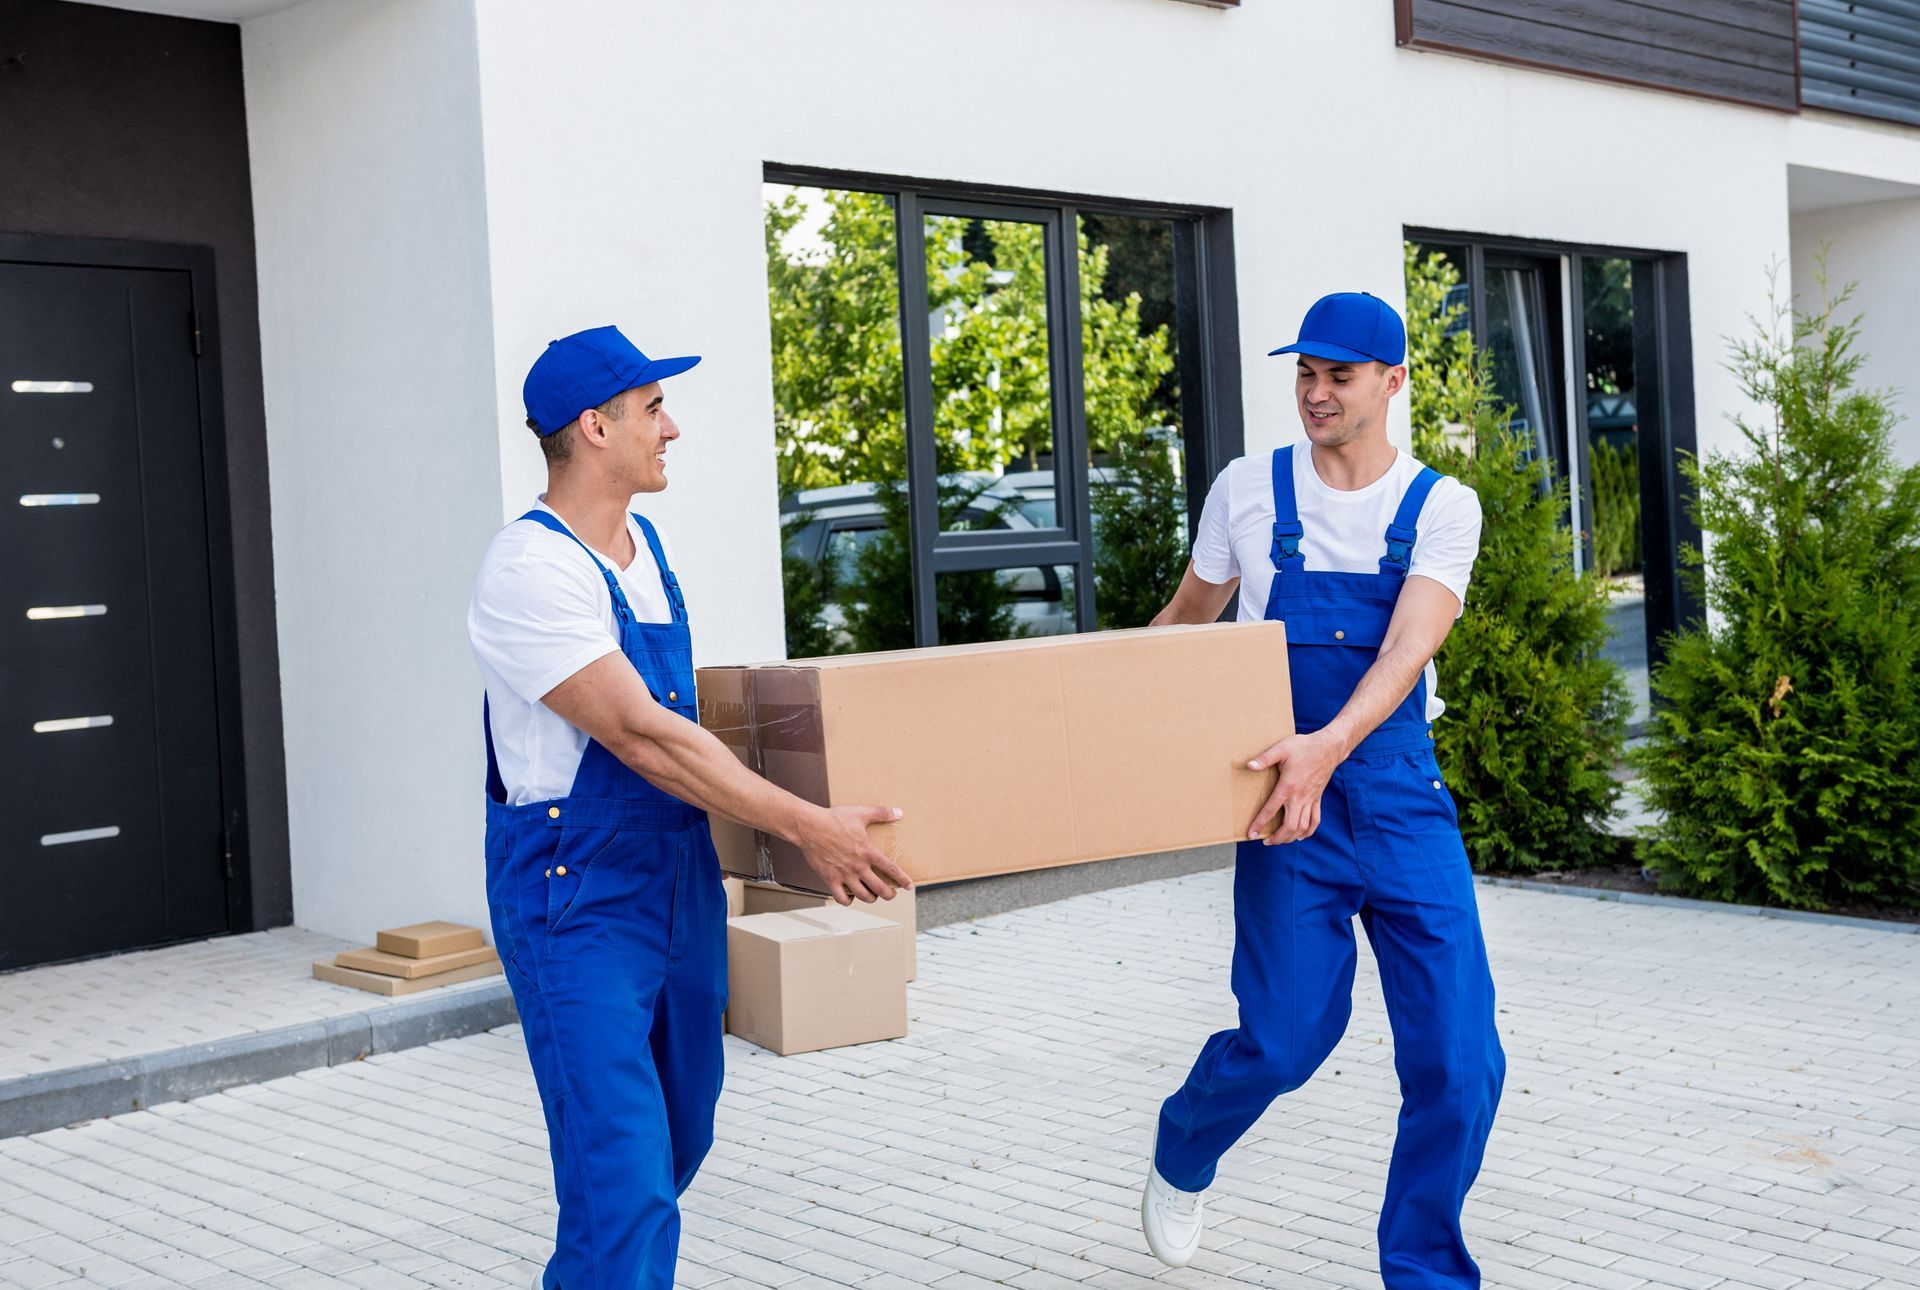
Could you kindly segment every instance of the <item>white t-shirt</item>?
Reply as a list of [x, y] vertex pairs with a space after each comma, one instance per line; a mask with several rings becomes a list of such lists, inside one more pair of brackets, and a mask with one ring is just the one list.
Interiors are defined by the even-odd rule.
[[[510, 804], [518, 805], [564, 796], [570, 791], [589, 736], [540, 702], [558, 684], [621, 646], [611, 596], [601, 572], [577, 542], [534, 521], [515, 520], [495, 535], [484, 556], [471, 593], [468, 620], [470, 642], [486, 689], [496, 761]], [[659, 569], [636, 521], [627, 520], [636, 555], [625, 569], [604, 551], [594, 553], [617, 577], [639, 622], [671, 622], [672, 612]], [[552, 512], [541, 498], [535, 509]], [[661, 537], [671, 566], [671, 549]]]
[[[1275, 516], [1270, 452], [1237, 458], [1213, 481], [1191, 550], [1194, 572], [1209, 583], [1224, 584], [1240, 578], [1238, 619], [1251, 622], [1264, 618], [1274, 575], [1271, 552]], [[1340, 491], [1324, 483], [1313, 466], [1310, 445], [1299, 442], [1292, 451], [1297, 506], [1304, 533], [1299, 549], [1308, 571], [1376, 573], [1387, 546], [1385, 536], [1405, 492], [1424, 466], [1404, 451], [1382, 478], [1360, 490]], [[1417, 534], [1409, 572], [1441, 582], [1463, 602], [1483, 525], [1480, 504], [1474, 491], [1450, 477], [1442, 477], [1429, 494], [1415, 523]], [[1425, 671], [1429, 721], [1444, 711], [1431, 661]]]

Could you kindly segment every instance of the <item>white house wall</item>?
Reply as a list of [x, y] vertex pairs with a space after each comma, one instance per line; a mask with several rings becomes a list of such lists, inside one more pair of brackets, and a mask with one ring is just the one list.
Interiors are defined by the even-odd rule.
[[1826, 270], [1832, 291], [1855, 282], [1856, 292], [1841, 316], [1859, 314], [1861, 329], [1860, 349], [1868, 356], [1857, 379], [1861, 388], [1893, 390], [1896, 409], [1907, 419], [1895, 429], [1897, 449], [1907, 461], [1920, 461], [1920, 374], [1913, 359], [1920, 340], [1920, 197], [1807, 212], [1793, 218], [1792, 287], [1803, 309], [1814, 307], [1820, 298], [1817, 260], [1824, 246], [1827, 254]]
[[471, 4], [444, 0], [321, 0], [245, 24], [243, 38], [260, 277], [261, 328], [270, 452], [295, 917], [305, 927], [364, 939], [376, 928], [435, 916], [485, 921], [480, 862], [479, 688], [465, 644], [464, 609], [478, 552], [498, 525], [499, 473], [475, 40]]
[[762, 212], [763, 167], [772, 163], [1220, 207], [1233, 211], [1247, 448], [1257, 451], [1298, 436], [1287, 365], [1264, 357], [1323, 291], [1360, 288], [1400, 301], [1402, 229], [1411, 226], [1687, 253], [1699, 443], [1724, 444], [1740, 395], [1723, 366], [1726, 340], [1765, 304], [1767, 266], [1789, 261], [1788, 163], [1920, 183], [1920, 132], [1770, 112], [1395, 48], [1391, 4], [1251, 4], [1230, 12], [1166, 0], [315, 0], [244, 25], [258, 227], [298, 920], [351, 935], [414, 916], [480, 917], [478, 684], [461, 630], [468, 580], [490, 531], [523, 508], [544, 480], [538, 448], [520, 422], [525, 368], [553, 336], [614, 321], [651, 353], [703, 353], [707, 362], [667, 387], [685, 436], [670, 458], [671, 489], [644, 503], [674, 537], [702, 663], [776, 658], [783, 643]]
[[[1688, 252], [1700, 443], [1717, 443], [1740, 396], [1722, 366], [1724, 342], [1764, 300], [1766, 267], [1789, 256], [1786, 174], [1791, 116], [1395, 48], [1390, 4], [1253, 4], [1231, 13], [1165, 0], [1002, 0], [902, 4], [899, 0], [557, 1], [541, 4], [482, 4], [479, 17], [498, 389], [505, 424], [526, 366], [548, 338], [578, 327], [619, 320], [644, 347], [703, 352], [708, 361], [669, 395], [685, 431], [668, 493], [649, 504], [676, 536], [703, 661], [777, 657], [782, 643], [761, 210], [762, 166], [771, 162], [1232, 208], [1249, 450], [1297, 436], [1286, 367], [1264, 358], [1320, 292], [1354, 287], [1401, 299], [1401, 230], [1407, 225]], [[502, 478], [511, 511], [539, 486], [539, 454], [524, 432], [507, 433]], [[1881, 135], [1859, 152], [1920, 176], [1920, 142]]]

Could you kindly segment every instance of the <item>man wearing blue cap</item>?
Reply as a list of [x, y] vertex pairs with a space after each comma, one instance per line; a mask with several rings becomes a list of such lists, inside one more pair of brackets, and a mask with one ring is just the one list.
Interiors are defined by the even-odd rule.
[[1492, 982], [1456, 813], [1433, 754], [1430, 724], [1442, 711], [1432, 659], [1460, 612], [1479, 541], [1482, 515], [1474, 492], [1395, 449], [1385, 434], [1388, 402], [1406, 383], [1404, 326], [1393, 308], [1365, 293], [1338, 293], [1315, 303], [1296, 343], [1272, 352], [1297, 355], [1296, 400], [1308, 443], [1233, 461], [1212, 485], [1182, 585], [1155, 623], [1211, 623], [1239, 588], [1239, 617], [1285, 621], [1296, 730], [1250, 763], [1280, 769], [1278, 784], [1236, 853], [1233, 980], [1240, 1025], [1209, 1038], [1183, 1086], [1162, 1105], [1142, 1208], [1143, 1228], [1154, 1255], [1177, 1267], [1194, 1257], [1203, 1231], [1203, 1199], [1220, 1159], [1279, 1095], [1303, 1085], [1336, 1046], [1349, 1020], [1357, 950], [1351, 919], [1358, 915], [1375, 955], [1392, 1030], [1403, 1101], [1378, 1231], [1382, 1280], [1389, 1290], [1450, 1290], [1481, 1285], [1459, 1227], [1464, 1198], [1479, 1168], [1504, 1076]]
[[538, 504], [493, 539], [471, 597], [468, 632], [486, 687], [487, 786], [486, 873], [494, 939], [514, 994], [546, 1118], [559, 1202], [556, 1251], [536, 1287], [672, 1287], [679, 1230], [677, 1202], [710, 1147], [722, 1072], [726, 901], [705, 815], [709, 809], [795, 843], [836, 900], [888, 898], [910, 879], [869, 843], [865, 828], [899, 813], [871, 807], [819, 808], [766, 783], [698, 725], [687, 610], [661, 536], [645, 517], [628, 512], [634, 496], [666, 488], [665, 456], [680, 431], [665, 409], [661, 381], [695, 366], [697, 357], [650, 360], [611, 326], [552, 341], [524, 382], [527, 419], [546, 457], [550, 484]]

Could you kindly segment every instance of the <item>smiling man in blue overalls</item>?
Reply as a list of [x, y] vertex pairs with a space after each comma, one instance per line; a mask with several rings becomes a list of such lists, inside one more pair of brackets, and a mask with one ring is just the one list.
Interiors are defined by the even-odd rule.
[[540, 437], [550, 481], [538, 504], [496, 536], [485, 555], [469, 608], [469, 634], [487, 690], [486, 880], [495, 941], [515, 997], [547, 1122], [560, 1208], [555, 1254], [534, 1285], [563, 1290], [673, 1286], [679, 1228], [677, 1202], [710, 1147], [722, 1072], [722, 1014], [726, 1001], [725, 898], [705, 815], [709, 809], [794, 842], [837, 901], [887, 899], [910, 879], [867, 841], [866, 826], [899, 817], [894, 809], [812, 806], [759, 779], [698, 724], [687, 610], [662, 537], [645, 517], [628, 512], [634, 496], [664, 490], [666, 450], [680, 436], [658, 382], [694, 367], [697, 357], [650, 360], [613, 327], [601, 327], [552, 342], [526, 376], [527, 425]]
[[1175, 1267], [1192, 1260], [1203, 1233], [1203, 1198], [1221, 1158], [1278, 1096], [1302, 1085], [1334, 1049], [1350, 1018], [1358, 915], [1378, 963], [1403, 1101], [1378, 1231], [1382, 1281], [1391, 1290], [1456, 1290], [1481, 1284], [1459, 1228], [1463, 1201], [1480, 1165], [1504, 1076], [1490, 971], [1454, 807], [1433, 754], [1430, 723], [1441, 713], [1432, 659], [1461, 610], [1482, 519], [1475, 493], [1396, 450], [1386, 436], [1387, 403], [1406, 383], [1404, 324], [1388, 304], [1363, 293], [1338, 293], [1314, 304], [1295, 343], [1272, 352], [1297, 355], [1296, 398], [1308, 443], [1232, 462], [1211, 487], [1183, 585], [1155, 623], [1211, 623], [1239, 587], [1239, 617], [1285, 621], [1297, 732], [1250, 763], [1280, 769], [1278, 784], [1237, 851], [1234, 893], [1236, 934], [1232, 973], [1240, 1025], [1209, 1038], [1182, 1088], [1163, 1103], [1141, 1214], [1150, 1249]]

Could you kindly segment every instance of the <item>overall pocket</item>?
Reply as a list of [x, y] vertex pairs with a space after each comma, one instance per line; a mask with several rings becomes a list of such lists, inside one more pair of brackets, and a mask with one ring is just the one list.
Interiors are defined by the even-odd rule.
[[546, 934], [553, 937], [583, 905], [584, 893], [592, 877], [596, 862], [609, 848], [618, 836], [618, 830], [610, 826], [588, 825], [567, 825], [562, 829], [544, 879], [547, 889]]

